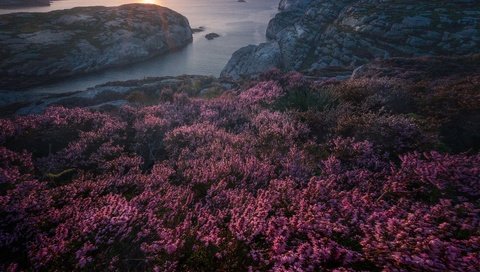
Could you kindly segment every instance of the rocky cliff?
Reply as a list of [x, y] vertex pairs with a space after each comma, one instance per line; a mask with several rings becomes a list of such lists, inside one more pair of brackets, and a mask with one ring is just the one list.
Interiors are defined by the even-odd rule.
[[[238, 77], [262, 72], [266, 68], [276, 67], [286, 70], [295, 70], [307, 72], [320, 72], [326, 69], [338, 68], [351, 70], [374, 59], [384, 59], [392, 57], [406, 57], [428, 55], [463, 55], [480, 52], [480, 6], [476, 0], [435, 1], [387, 0], [281, 0], [279, 7], [280, 12], [270, 22], [266, 34], [270, 41], [255, 47], [242, 48], [239, 52], [235, 53], [223, 71], [222, 76]], [[259, 51], [262, 57], [258, 59]]]
[[135, 4], [131, 4], [118, 7], [82, 7], [45, 13], [21, 13], [9, 14], [0, 16], [0, 88], [15, 89], [39, 84], [68, 76], [98, 71], [106, 68], [123, 65], [144, 60], [159, 55], [163, 54], [186, 45], [192, 40], [192, 32], [187, 19], [183, 16], [169, 9], [155, 5]]

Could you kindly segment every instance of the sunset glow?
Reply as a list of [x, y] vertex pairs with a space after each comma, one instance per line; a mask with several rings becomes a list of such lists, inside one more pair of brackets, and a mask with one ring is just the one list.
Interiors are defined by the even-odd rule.
[[160, 5], [161, 3], [161, 1], [159, 0], [141, 0], [140, 2], [144, 4], [153, 4]]

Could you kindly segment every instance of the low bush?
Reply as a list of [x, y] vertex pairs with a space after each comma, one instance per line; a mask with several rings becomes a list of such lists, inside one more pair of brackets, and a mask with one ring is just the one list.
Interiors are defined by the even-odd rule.
[[[52, 107], [42, 114], [0, 120], [0, 270], [5, 271], [106, 271], [473, 271], [480, 267], [480, 156], [475, 138], [457, 143], [440, 130], [446, 120], [454, 120], [438, 114], [441, 109], [394, 109], [382, 100], [389, 88], [370, 89], [371, 83], [354, 84], [350, 82], [321, 83], [305, 79], [300, 74], [272, 73], [265, 80], [253, 83], [240, 92], [232, 91], [206, 99], [179, 92], [164, 92], [156, 104], [148, 106], [133, 104], [111, 112], [98, 112], [88, 109]], [[469, 153], [447, 154], [434, 150], [441, 135], [445, 136], [445, 143], [461, 147], [455, 151], [471, 150]], [[475, 115], [468, 114], [464, 124], [457, 122], [443, 129], [457, 127], [473, 138]], [[145, 101], [144, 95], [132, 92], [131, 102]], [[417, 95], [414, 101], [427, 101], [425, 96]], [[441, 125], [431, 126], [424, 120], [433, 120]]]

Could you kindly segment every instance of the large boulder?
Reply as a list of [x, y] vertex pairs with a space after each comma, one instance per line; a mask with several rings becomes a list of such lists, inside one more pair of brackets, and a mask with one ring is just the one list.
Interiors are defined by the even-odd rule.
[[130, 4], [117, 7], [82, 7], [45, 13], [20, 13], [0, 15], [0, 88], [9, 89], [19, 89], [65, 77], [98, 71], [111, 67], [119, 66], [141, 61], [160, 55], [184, 46], [192, 41], [192, 32], [187, 18], [167, 8], [154, 5], [138, 4]]
[[221, 77], [230, 77], [234, 79], [238, 79], [245, 76], [249, 77], [274, 68], [281, 66], [281, 55], [278, 43], [274, 42], [264, 43], [257, 46], [251, 45], [242, 48], [236, 51], [221, 73]]
[[[270, 22], [266, 33], [271, 43], [277, 43], [281, 52], [279, 68], [316, 73], [336, 67], [353, 69], [374, 59], [384, 59], [392, 57], [439, 56], [463, 55], [480, 52], [480, 5], [474, 0], [435, 1], [391, 0], [282, 0], [279, 7], [281, 11]], [[224, 76], [248, 74], [247, 71], [239, 70], [224, 71]], [[229, 63], [229, 67], [247, 67], [241, 63], [250, 58], [245, 56], [236, 63]], [[260, 67], [265, 65], [259, 62], [256, 64]], [[248, 66], [249, 70], [256, 69]]]

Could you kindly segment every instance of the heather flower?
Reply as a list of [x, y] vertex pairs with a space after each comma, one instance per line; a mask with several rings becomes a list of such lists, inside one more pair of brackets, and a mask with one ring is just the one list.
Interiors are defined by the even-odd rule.
[[273, 81], [267, 81], [259, 83], [253, 87], [241, 93], [239, 97], [242, 101], [248, 104], [255, 104], [259, 103], [270, 104], [283, 95], [284, 93], [282, 89], [277, 82]]
[[[264, 76], [265, 80], [218, 97], [206, 99], [174, 93], [152, 106], [126, 106], [116, 112], [99, 112], [87, 109], [52, 107], [42, 114], [1, 120], [0, 145], [0, 271], [51, 270], [79, 271], [83, 270], [232, 271], [476, 271], [480, 265], [480, 217], [478, 200], [480, 189], [480, 157], [475, 152], [452, 154], [432, 150], [431, 139], [438, 131], [415, 118], [375, 109], [393, 86], [386, 81], [315, 83], [297, 73], [283, 74], [277, 71]], [[291, 95], [324, 92], [337, 96], [334, 108], [315, 105], [320, 99], [304, 103], [308, 95], [281, 108], [279, 101]]]

